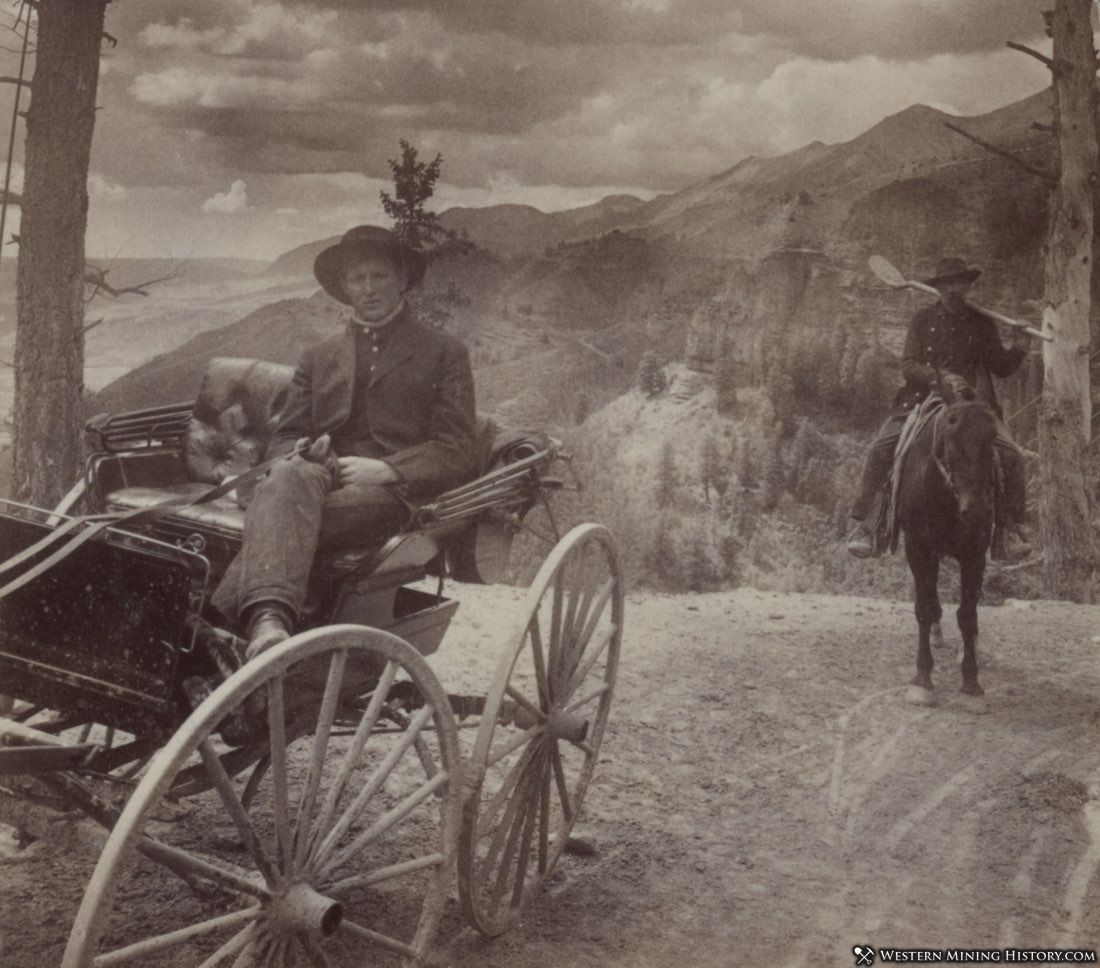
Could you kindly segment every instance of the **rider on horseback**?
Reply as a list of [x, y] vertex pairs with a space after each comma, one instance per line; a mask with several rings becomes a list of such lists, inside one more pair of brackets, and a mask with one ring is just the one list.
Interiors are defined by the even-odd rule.
[[[895, 406], [870, 445], [863, 466], [860, 490], [850, 512], [852, 521], [847, 544], [848, 551], [856, 557], [868, 557], [876, 553], [874, 522], [869, 518], [876, 499], [889, 477], [897, 444], [911, 407], [924, 398], [939, 377], [954, 393], [972, 393], [975, 398], [984, 402], [1001, 418], [991, 376], [1005, 378], [1017, 370], [1026, 355], [1028, 336], [1017, 330], [1008, 349], [1002, 345], [995, 323], [966, 303], [966, 297], [981, 271], [956, 258], [944, 258], [939, 261], [936, 275], [926, 282], [938, 290], [940, 301], [919, 311], [910, 322], [902, 356], [902, 368], [906, 383], [895, 399]], [[1000, 420], [997, 447], [1005, 483], [1000, 523], [1007, 528], [1019, 527], [1025, 517], [1024, 472], [1020, 453]]]

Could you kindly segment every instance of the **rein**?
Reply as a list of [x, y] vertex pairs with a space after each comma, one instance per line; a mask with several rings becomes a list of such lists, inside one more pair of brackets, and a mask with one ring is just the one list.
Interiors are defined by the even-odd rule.
[[[960, 404], [946, 405], [936, 412], [932, 420], [932, 454], [933, 460], [944, 481], [952, 495], [957, 501], [959, 496], [956, 483], [950, 467], [945, 458], [941, 456], [942, 441], [946, 432], [941, 427], [943, 418], [954, 406], [956, 414], [960, 409], [979, 407], [983, 409], [988, 409], [985, 404], [979, 401], [967, 401]], [[991, 476], [990, 487], [995, 487]]]
[[[151, 507], [126, 511], [72, 517], [15, 556], [0, 564], [0, 573], [8, 572], [52, 547], [53, 551], [32, 567], [0, 588], [0, 601], [15, 592], [62, 562], [81, 546], [106, 529], [126, 524], [131, 526], [151, 521], [178, 511], [183, 508], [209, 503], [266, 474], [276, 463], [299, 455], [309, 448], [303, 447], [263, 462], [193, 498], [171, 498]], [[61, 544], [61, 539], [68, 536], [68, 540]]]

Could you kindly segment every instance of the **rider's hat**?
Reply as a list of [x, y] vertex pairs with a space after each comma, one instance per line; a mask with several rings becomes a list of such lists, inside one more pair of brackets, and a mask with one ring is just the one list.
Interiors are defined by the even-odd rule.
[[361, 225], [347, 231], [339, 242], [323, 250], [316, 258], [314, 264], [314, 274], [327, 293], [344, 304], [351, 304], [344, 288], [344, 273], [350, 259], [356, 258], [380, 256], [389, 260], [407, 276], [406, 290], [411, 289], [418, 285], [425, 273], [427, 261], [424, 254], [408, 245], [393, 232], [379, 226]]
[[974, 282], [981, 274], [981, 270], [967, 264], [963, 259], [952, 257], [946, 257], [939, 260], [936, 269], [936, 274], [925, 281], [927, 285], [935, 287], [945, 282], [960, 281]]

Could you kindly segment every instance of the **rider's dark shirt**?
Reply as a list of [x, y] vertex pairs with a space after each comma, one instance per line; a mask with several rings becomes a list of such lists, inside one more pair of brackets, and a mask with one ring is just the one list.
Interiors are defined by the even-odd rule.
[[963, 377], [975, 390], [978, 397], [996, 408], [997, 404], [990, 375], [1003, 378], [1014, 373], [1026, 355], [1024, 350], [1016, 347], [1004, 349], [994, 321], [969, 307], [953, 310], [938, 302], [919, 311], [910, 322], [902, 356], [902, 370], [909, 388], [924, 392], [935, 382], [937, 369], [942, 374], [953, 373]]

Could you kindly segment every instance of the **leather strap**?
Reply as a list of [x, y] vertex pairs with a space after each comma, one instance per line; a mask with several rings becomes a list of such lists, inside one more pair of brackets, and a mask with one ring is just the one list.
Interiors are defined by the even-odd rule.
[[28, 560], [84, 525], [82, 529], [40, 562], [0, 588], [0, 600], [28, 584], [64, 560], [81, 546], [108, 528], [145, 523], [170, 514], [183, 508], [209, 503], [264, 475], [278, 462], [298, 455], [309, 449], [307, 445], [256, 465], [238, 476], [226, 480], [195, 498], [174, 497], [151, 507], [113, 513], [78, 516], [67, 520], [41, 539], [0, 565], [0, 574]]

